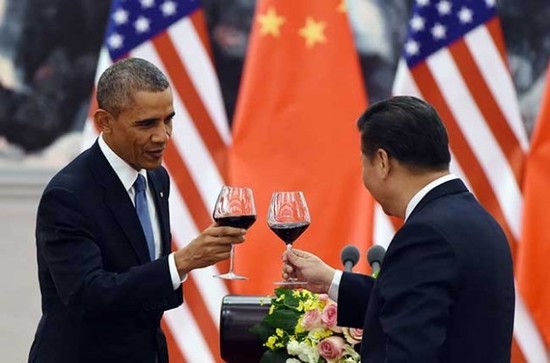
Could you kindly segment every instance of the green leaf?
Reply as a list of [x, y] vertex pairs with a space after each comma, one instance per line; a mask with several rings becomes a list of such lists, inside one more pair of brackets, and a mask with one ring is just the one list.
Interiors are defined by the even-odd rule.
[[268, 337], [274, 334], [275, 332], [275, 328], [274, 328], [268, 324], [263, 321], [261, 322], [256, 324], [249, 329], [249, 332], [259, 338], [259, 340], [263, 343], [267, 341]]
[[285, 350], [281, 349], [282, 350], [278, 350], [274, 351], [268, 350], [263, 354], [261, 358], [260, 363], [285, 363], [288, 358], [290, 358], [290, 357]]
[[276, 328], [280, 328], [288, 332], [294, 332], [295, 327], [301, 314], [298, 311], [285, 309], [280, 309], [275, 313], [271, 315], [266, 316], [263, 322], [264, 322]]
[[290, 289], [281, 288], [277, 288], [275, 291], [277, 296], [282, 295], [286, 296], [282, 302], [285, 305], [294, 307], [298, 307], [300, 299], [294, 296], [294, 290]]

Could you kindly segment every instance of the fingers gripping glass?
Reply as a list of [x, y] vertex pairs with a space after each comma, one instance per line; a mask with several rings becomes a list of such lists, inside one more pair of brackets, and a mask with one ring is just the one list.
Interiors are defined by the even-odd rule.
[[[304, 195], [300, 190], [293, 192], [277, 192], [273, 193], [270, 204], [267, 219], [268, 225], [275, 234], [287, 245], [287, 249], [291, 249], [294, 242], [308, 227], [310, 223], [310, 217], [306, 201]], [[299, 281], [294, 278], [284, 281], [279, 281], [274, 284], [281, 285], [304, 285], [308, 282]]]
[[[223, 186], [218, 196], [213, 213], [213, 217], [219, 226], [229, 226], [239, 228], [248, 229], [256, 220], [256, 210], [252, 191], [250, 188]], [[214, 275], [214, 277], [232, 280], [243, 280], [248, 279], [244, 276], [238, 275], [233, 271], [234, 265], [234, 246], [232, 243], [230, 255], [230, 267], [228, 272], [223, 274]]]

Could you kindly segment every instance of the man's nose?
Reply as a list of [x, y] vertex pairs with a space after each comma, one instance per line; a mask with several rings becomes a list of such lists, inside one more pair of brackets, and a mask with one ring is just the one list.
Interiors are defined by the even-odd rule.
[[161, 123], [157, 128], [156, 127], [152, 136], [152, 141], [155, 142], [160, 143], [164, 143], [168, 141], [171, 135], [171, 128], [167, 125], [163, 123]]

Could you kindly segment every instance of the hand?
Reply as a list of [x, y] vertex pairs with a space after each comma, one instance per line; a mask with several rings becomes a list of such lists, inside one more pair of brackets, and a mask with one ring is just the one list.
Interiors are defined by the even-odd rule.
[[283, 272], [282, 277], [286, 280], [293, 278], [307, 282], [306, 289], [319, 293], [327, 293], [334, 276], [335, 270], [316, 256], [310, 253], [292, 248], [287, 250], [283, 255]]
[[174, 253], [175, 261], [178, 272], [182, 276], [195, 269], [209, 266], [226, 259], [230, 257], [231, 244], [239, 244], [245, 241], [246, 230], [227, 226], [218, 226], [214, 223], [207, 228], [202, 232], [186, 246]]

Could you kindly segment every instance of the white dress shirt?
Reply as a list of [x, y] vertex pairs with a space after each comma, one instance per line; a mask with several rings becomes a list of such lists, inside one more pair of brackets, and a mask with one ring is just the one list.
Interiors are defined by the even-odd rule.
[[[105, 143], [102, 133], [98, 139], [98, 143], [101, 150], [125, 188], [131, 201], [135, 205], [135, 192], [134, 183], [138, 176], [138, 172], [120, 157]], [[140, 169], [139, 173], [145, 177], [146, 183], [146, 188], [148, 203], [148, 209], [151, 220], [154, 238], [155, 255], [155, 259], [159, 258], [161, 254], [161, 242], [160, 225], [152, 193], [148, 181], [146, 170]], [[169, 269], [174, 290], [179, 287], [182, 281], [176, 267], [174, 253], [171, 253], [168, 258]]]

